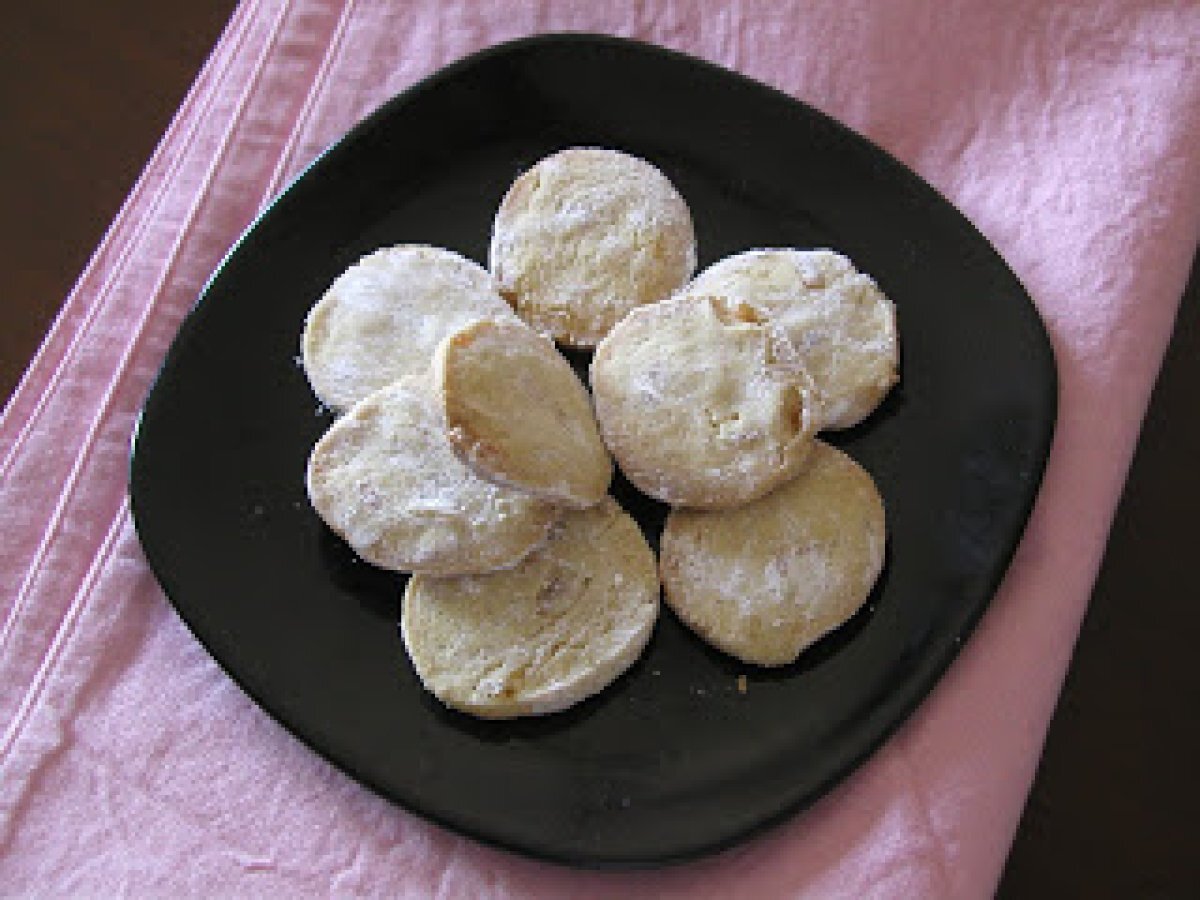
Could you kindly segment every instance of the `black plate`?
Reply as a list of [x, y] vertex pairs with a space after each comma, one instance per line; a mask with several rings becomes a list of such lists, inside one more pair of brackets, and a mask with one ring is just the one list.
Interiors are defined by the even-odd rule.
[[[762, 85], [685, 56], [622, 40], [575, 35], [533, 38], [493, 48], [451, 66], [386, 104], [321, 157], [254, 223], [214, 276], [181, 329], [146, 402], [133, 448], [131, 486], [134, 517], [148, 561], [183, 620], [247, 693], [311, 747], [378, 792], [451, 828], [539, 856], [594, 866], [652, 865], [720, 848], [810, 802], [865, 758], [927, 694], [987, 605], [1020, 537], [1042, 473], [1056, 410], [1056, 378], [1048, 337], [1020, 283], [972, 225], [919, 178], [876, 147], [815, 110]], [[509, 723], [483, 723], [445, 710], [422, 691], [398, 638], [397, 607], [403, 579], [362, 565], [308, 508], [302, 481], [307, 453], [330, 420], [320, 409], [295, 361], [304, 314], [333, 278], [361, 254], [399, 241], [442, 244], [484, 263], [493, 211], [510, 180], [542, 155], [574, 143], [623, 149], [653, 161], [673, 179], [694, 210], [702, 263], [755, 246], [833, 246], [873, 274], [898, 305], [903, 382], [865, 425], [832, 438], [872, 472], [887, 503], [889, 562], [868, 607], [787, 669], [756, 671], [708, 649], [665, 612], [644, 658], [607, 691], [561, 715]], [[619, 483], [616, 495], [656, 542], [664, 510]]]

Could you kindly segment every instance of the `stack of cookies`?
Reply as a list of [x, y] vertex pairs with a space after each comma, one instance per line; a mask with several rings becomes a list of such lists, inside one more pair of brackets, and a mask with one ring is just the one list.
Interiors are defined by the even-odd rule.
[[[748, 663], [779, 666], [850, 617], [865, 600], [883, 565], [884, 507], [869, 475], [847, 456], [813, 437], [819, 430], [852, 426], [872, 411], [897, 379], [895, 310], [873, 282], [834, 251], [757, 250], [723, 259], [695, 278], [696, 242], [689, 207], [665, 175], [640, 159], [610, 150], [574, 147], [542, 160], [514, 181], [495, 215], [489, 271], [446, 249], [409, 245], [376, 250], [341, 275], [308, 314], [301, 350], [305, 371], [319, 399], [341, 415], [311, 451], [306, 484], [314, 509], [366, 562], [411, 574], [402, 603], [400, 632], [423, 686], [449, 706], [481, 717], [502, 718], [558, 711], [606, 687], [641, 655], [658, 616], [660, 587], [673, 610], [700, 638]], [[637, 524], [608, 495], [614, 459], [634, 487], [671, 506], [657, 562]], [[593, 352], [590, 395], [554, 342]]]

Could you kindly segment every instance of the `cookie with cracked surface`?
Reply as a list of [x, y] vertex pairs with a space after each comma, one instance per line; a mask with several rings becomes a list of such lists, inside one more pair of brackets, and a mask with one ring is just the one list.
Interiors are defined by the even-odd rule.
[[434, 350], [441, 338], [474, 319], [516, 319], [499, 293], [490, 274], [478, 264], [450, 250], [422, 245], [401, 245], [370, 252], [339, 276], [307, 314], [301, 342], [301, 363], [314, 391], [323, 404], [340, 413], [367, 395], [395, 381], [426, 379]]
[[425, 688], [449, 707], [483, 718], [509, 718], [557, 712], [601, 691], [633, 664], [647, 644], [659, 611], [659, 585], [654, 556], [635, 522], [610, 498], [590, 509], [567, 511], [546, 542], [511, 570], [473, 577], [451, 578], [412, 577], [402, 599], [401, 630], [404, 645]]
[[583, 508], [599, 502], [606, 496], [612, 473], [612, 461], [600, 437], [588, 391], [551, 340], [519, 322], [476, 321], [444, 339], [435, 353], [433, 368], [434, 388], [443, 410], [450, 443], [458, 459], [487, 481], [520, 489], [548, 501]]
[[675, 509], [669, 514], [661, 540], [660, 569], [666, 602], [687, 626], [709, 644], [743, 661], [765, 667], [793, 663], [804, 649], [851, 618], [867, 599], [884, 565], [885, 521], [883, 501], [870, 475], [846, 454], [818, 440], [802, 473], [789, 483], [753, 503], [735, 509], [712, 511]]
[[594, 347], [630, 309], [666, 298], [686, 283], [696, 268], [696, 241], [690, 208], [668, 178], [649, 162], [618, 151], [577, 146], [547, 156], [517, 178], [506, 193], [495, 216], [489, 254], [490, 266], [506, 299], [529, 325], [568, 346], [582, 348]]
[[545, 539], [558, 514], [556, 508], [529, 495], [483, 481], [459, 462], [452, 451], [434, 401], [419, 387], [397, 382], [362, 399], [331, 426], [314, 447], [307, 464], [306, 485], [312, 505], [321, 518], [366, 561], [388, 570], [445, 575], [480, 573], [514, 565]]
[[601, 434], [625, 476], [644, 493], [676, 506], [725, 507], [749, 502], [794, 476], [805, 461], [816, 422], [808, 375], [783, 334], [752, 306], [720, 297], [680, 296], [630, 312], [599, 345], [591, 363], [590, 376]]
[[822, 410], [822, 428], [841, 429], [856, 425], [876, 408], [898, 379], [899, 354], [895, 307], [871, 277], [858, 271], [848, 258], [832, 250], [762, 249], [741, 252], [718, 261], [698, 274], [684, 292], [701, 295], [718, 294], [742, 300], [764, 310], [784, 330], [812, 376]]

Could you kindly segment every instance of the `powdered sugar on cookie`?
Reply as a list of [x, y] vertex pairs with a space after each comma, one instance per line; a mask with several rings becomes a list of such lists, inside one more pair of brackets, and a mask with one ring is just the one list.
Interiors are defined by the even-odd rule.
[[690, 278], [696, 267], [695, 237], [690, 211], [674, 186], [657, 168], [642, 160], [616, 151], [597, 148], [571, 148], [543, 159], [513, 182], [496, 214], [489, 254], [490, 266], [502, 293], [527, 323], [570, 347], [593, 347], [630, 309], [666, 298]]

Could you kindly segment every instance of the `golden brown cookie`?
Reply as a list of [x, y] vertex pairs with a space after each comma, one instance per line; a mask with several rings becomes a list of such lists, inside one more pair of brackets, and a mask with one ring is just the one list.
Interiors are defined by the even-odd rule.
[[675, 506], [731, 507], [755, 499], [797, 474], [807, 455], [815, 425], [809, 378], [786, 339], [762, 314], [749, 305], [717, 297], [682, 296], [634, 310], [614, 328], [595, 351], [590, 374], [597, 415], [604, 440], [627, 478], [644, 493]]
[[318, 399], [330, 408], [341, 412], [358, 400], [395, 381], [427, 378], [433, 352], [443, 337], [476, 318], [515, 319], [486, 269], [452, 251], [428, 246], [404, 245], [377, 250], [361, 259], [337, 278], [308, 314], [302, 338], [302, 365]]
[[850, 428], [874, 410], [898, 379], [898, 343], [895, 308], [870, 276], [858, 272], [848, 258], [831, 250], [766, 249], [746, 251], [718, 261], [700, 273], [684, 291], [698, 295], [719, 294], [747, 302], [764, 310], [785, 332], [811, 374], [822, 410], [821, 428]]
[[590, 396], [571, 367], [550, 340], [519, 322], [477, 321], [448, 336], [438, 347], [433, 364], [434, 388], [441, 403], [452, 448], [459, 460], [488, 481], [520, 489], [546, 500], [576, 507], [590, 506], [605, 498], [612, 475], [612, 462], [597, 429]]
[[504, 718], [552, 713], [603, 690], [635, 661], [647, 643], [659, 610], [659, 586], [654, 557], [635, 522], [610, 498], [591, 508], [566, 512], [546, 543], [513, 569], [482, 576], [454, 578], [412, 577], [402, 600], [401, 631], [405, 647], [425, 688], [449, 707], [484, 718]]
[[504, 197], [495, 218], [490, 248], [490, 267], [504, 295], [527, 324], [571, 347], [593, 347], [632, 308], [664, 299], [687, 282], [696, 266], [695, 235], [689, 207], [666, 176], [646, 161], [611, 149], [569, 148], [543, 159], [516, 179]]
[[306, 485], [313, 506], [322, 519], [366, 561], [386, 569], [444, 575], [487, 572], [515, 564], [544, 539], [558, 516], [556, 508], [529, 495], [485, 482], [460, 463], [450, 448], [442, 421], [431, 398], [417, 386], [397, 382], [360, 400], [319, 439], [309, 458]]
[[794, 661], [805, 648], [846, 621], [864, 604], [883, 567], [885, 547], [885, 523], [883, 502], [869, 474], [843, 452], [817, 440], [804, 470], [793, 480], [755, 502], [734, 509], [709, 511], [675, 509], [669, 514], [661, 540], [660, 568], [668, 606], [698, 635], [713, 646], [748, 663], [777, 667]]

